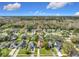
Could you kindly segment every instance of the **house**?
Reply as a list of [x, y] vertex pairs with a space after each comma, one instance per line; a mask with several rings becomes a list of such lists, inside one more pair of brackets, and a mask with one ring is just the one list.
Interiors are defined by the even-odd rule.
[[76, 44], [76, 48], [79, 48], [79, 44]]
[[50, 41], [48, 41], [48, 48], [52, 48], [52, 42]]
[[39, 37], [37, 47], [40, 48], [43, 46], [43, 38], [40, 34]]
[[54, 44], [54, 48], [55, 46], [59, 51], [61, 48], [61, 42], [57, 40]]
[[15, 40], [19, 37], [15, 34], [11, 35], [11, 40]]
[[27, 38], [25, 33], [23, 34], [22, 35], [22, 39], [26, 39]]
[[15, 43], [12, 43], [9, 48], [13, 49], [16, 48]]
[[23, 48], [26, 46], [26, 41], [24, 40], [22, 41], [20, 46]]
[[33, 40], [32, 42], [31, 40], [29, 43], [29, 48], [33, 51], [35, 47], [34, 44]]

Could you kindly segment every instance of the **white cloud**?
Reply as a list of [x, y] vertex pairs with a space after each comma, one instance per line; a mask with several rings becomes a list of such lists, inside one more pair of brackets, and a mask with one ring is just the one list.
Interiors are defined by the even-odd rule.
[[60, 14], [58, 13], [56, 14], [54, 15], [56, 16], [60, 16]]
[[67, 4], [69, 3], [67, 2], [50, 2], [47, 7], [47, 9], [51, 8], [52, 9], [62, 8], [63, 7]]
[[8, 4], [3, 7], [4, 10], [13, 10], [18, 9], [22, 6], [21, 5], [20, 3], [15, 3], [13, 4]]
[[36, 11], [35, 10], [34, 15], [45, 15], [47, 13], [40, 11]]
[[49, 13], [41, 11], [36, 10], [38, 11], [33, 12], [33, 15], [39, 15], [50, 16], [61, 16], [61, 14], [59, 13]]
[[77, 12], [73, 15], [78, 16], [79, 16], [79, 12]]

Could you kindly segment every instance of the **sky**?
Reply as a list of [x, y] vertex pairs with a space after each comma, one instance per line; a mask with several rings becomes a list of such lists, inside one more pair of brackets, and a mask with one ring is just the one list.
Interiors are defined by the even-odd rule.
[[79, 16], [79, 2], [0, 2], [0, 16]]

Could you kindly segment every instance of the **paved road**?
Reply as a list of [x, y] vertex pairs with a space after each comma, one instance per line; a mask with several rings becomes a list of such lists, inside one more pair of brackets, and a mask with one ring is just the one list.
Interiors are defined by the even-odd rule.
[[10, 53], [9, 52], [9, 56], [14, 57], [16, 57], [20, 49], [20, 46], [22, 42], [20, 43], [19, 44], [16, 48], [12, 49]]
[[38, 47], [37, 51], [37, 55], [39, 58], [40, 54], [40, 49]]
[[9, 54], [10, 57], [11, 55], [11, 58], [14, 54], [16, 50], [16, 47], [14, 50], [13, 48]]
[[20, 47], [17, 49], [16, 50], [13, 56], [14, 57], [16, 57], [19, 51], [20, 51]]
[[63, 56], [62, 55], [62, 54], [58, 49], [57, 47], [56, 49], [59, 57]]
[[31, 57], [34, 57], [34, 51], [30, 51], [32, 52]]
[[[16, 48], [14, 48], [14, 50], [13, 48], [9, 54], [9, 56], [13, 56], [16, 50]], [[12, 43], [10, 46], [10, 48], [13, 46], [15, 41], [10, 43]]]
[[53, 52], [54, 51], [50, 50], [52, 53], [52, 56], [55, 57], [56, 56]]
[[31, 54], [32, 52], [31, 57], [34, 57], [35, 47], [34, 50], [31, 50]]

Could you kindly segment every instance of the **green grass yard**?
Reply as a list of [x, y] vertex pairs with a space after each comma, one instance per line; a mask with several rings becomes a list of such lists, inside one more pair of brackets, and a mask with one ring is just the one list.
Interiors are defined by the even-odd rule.
[[44, 48], [43, 47], [40, 51], [40, 55], [43, 56], [53, 56], [52, 52], [50, 51], [52, 50], [47, 50]]
[[5, 49], [2, 49], [1, 54], [2, 52], [2, 57], [8, 57], [9, 54], [11, 50], [7, 48], [3, 48]]

